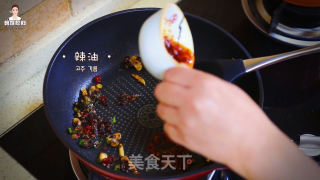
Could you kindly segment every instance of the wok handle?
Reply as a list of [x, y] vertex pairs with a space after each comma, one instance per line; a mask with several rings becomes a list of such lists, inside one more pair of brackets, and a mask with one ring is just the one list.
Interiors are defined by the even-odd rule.
[[303, 56], [304, 55], [308, 55], [308, 54], [320, 52], [320, 44], [316, 44], [318, 45], [315, 45], [300, 49], [288, 52], [275, 55], [268, 56], [249, 59], [242, 60], [244, 65], [246, 73], [257, 70], [271, 65], [277, 63], [290, 59], [297, 57]]

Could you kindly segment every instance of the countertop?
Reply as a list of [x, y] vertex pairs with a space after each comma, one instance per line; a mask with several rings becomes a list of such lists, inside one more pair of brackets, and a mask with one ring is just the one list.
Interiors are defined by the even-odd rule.
[[30, 46], [21, 52], [10, 58], [4, 63], [0, 64], [0, 82], [1, 86], [0, 91], [0, 134], [4, 133], [19, 123], [33, 111], [43, 104], [42, 91], [43, 82], [47, 66], [49, 63], [54, 53], [63, 41], [76, 30], [85, 24], [97, 18], [110, 13], [126, 9], [142, 7], [162, 7], [169, 2], [176, 2], [179, 0], [119, 0], [115, 1], [109, 0], [97, 0], [86, 8], [80, 13], [71, 17], [64, 23], [41, 39]]

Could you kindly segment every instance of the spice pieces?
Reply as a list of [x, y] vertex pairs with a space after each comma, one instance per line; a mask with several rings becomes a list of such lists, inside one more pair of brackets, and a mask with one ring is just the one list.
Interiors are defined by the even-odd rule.
[[101, 165], [106, 167], [111, 168], [113, 166], [115, 166], [116, 161], [117, 163], [117, 158], [116, 158], [113, 156], [107, 154], [103, 152], [100, 152], [100, 153], [97, 160], [98, 163], [101, 163]]
[[[71, 136], [72, 140], [77, 140], [80, 147], [87, 148], [97, 148], [101, 146], [105, 142], [112, 147], [117, 147], [119, 152], [120, 159], [118, 159], [113, 156], [109, 155], [104, 152], [100, 152], [97, 161], [103, 166], [110, 168], [114, 168], [115, 172], [116, 171], [120, 170], [124, 172], [131, 172], [138, 175], [137, 169], [127, 156], [125, 156], [124, 149], [123, 145], [120, 142], [122, 136], [120, 132], [111, 133], [113, 126], [116, 122], [116, 117], [101, 118], [96, 111], [96, 105], [100, 104], [107, 107], [107, 97], [101, 94], [101, 89], [103, 88], [101, 75], [93, 77], [92, 82], [95, 84], [88, 88], [84, 88], [80, 90], [78, 101], [73, 104], [74, 117], [72, 121], [72, 127], [68, 128], [67, 131]], [[118, 105], [126, 105], [136, 100], [139, 95], [136, 94], [132, 95], [127, 95], [126, 93], [122, 93], [119, 98]], [[139, 71], [143, 68], [139, 57], [130, 57], [128, 62]], [[106, 150], [106, 145], [101, 149]]]
[[127, 69], [131, 69], [129, 68], [134, 67], [137, 71], [141, 71], [143, 66], [142, 65], [141, 58], [138, 56], [126, 56], [124, 59], [124, 68]]
[[123, 106], [128, 104], [136, 100], [139, 96], [138, 94], [128, 95], [124, 92], [120, 95], [119, 102], [118, 100], [117, 104]]
[[112, 117], [112, 123], [115, 124], [116, 122], [116, 117], [114, 117], [116, 116]]
[[140, 76], [136, 74], [132, 74], [130, 75], [140, 83], [145, 86], [146, 86], [146, 83], [144, 79]]
[[[185, 163], [185, 168], [183, 168], [183, 160], [182, 158], [178, 158], [178, 155], [189, 155], [192, 153], [183, 147], [174, 143], [168, 138], [166, 134], [162, 132], [154, 136], [149, 142], [147, 146], [147, 151], [149, 154], [153, 154], [159, 158], [160, 160], [163, 155], [174, 155], [175, 158], [173, 163], [171, 164], [176, 167], [176, 169], [181, 171], [184, 170], [188, 170], [188, 169], [193, 162], [195, 160], [191, 159], [187, 159]], [[163, 166], [166, 164], [159, 164], [159, 166]]]
[[115, 133], [111, 136], [106, 137], [106, 141], [108, 145], [109, 144], [113, 147], [117, 147], [120, 143], [121, 135], [122, 134], [118, 132], [116, 133]]
[[121, 157], [125, 156], [124, 155], [124, 149], [122, 144], [119, 144], [118, 149], [120, 158]]
[[[129, 68], [134, 67], [137, 71], [141, 71], [143, 66], [142, 65], [141, 58], [138, 56], [126, 56], [124, 59], [124, 68], [127, 69], [131, 69]], [[140, 83], [145, 86], [146, 86], [146, 83], [144, 79], [140, 76], [136, 74], [132, 74], [130, 75]]]
[[93, 79], [93, 82], [97, 84], [100, 83], [101, 83], [101, 75], [97, 75], [99, 76], [95, 76]]
[[110, 135], [113, 125], [112, 119], [110, 118], [103, 119], [96, 114], [95, 106], [99, 103], [103, 105], [107, 105], [107, 101], [106, 97], [101, 95], [100, 89], [103, 87], [101, 83], [101, 76], [97, 76], [93, 78], [93, 82], [98, 83], [92, 86], [87, 89], [85, 88], [81, 89], [79, 96], [78, 101], [73, 104], [74, 117], [72, 121], [72, 128], [67, 128], [68, 132], [73, 140], [78, 140], [78, 145], [85, 148], [98, 148], [102, 143], [105, 138]]
[[134, 174], [139, 174], [139, 173], [136, 167], [133, 163], [127, 156], [125, 156], [121, 157], [121, 159], [120, 170], [127, 173], [130, 171]]
[[124, 149], [122, 144], [119, 144], [118, 148], [119, 152], [119, 155], [121, 159], [121, 162], [119, 167], [121, 171], [126, 172], [130, 171], [129, 170], [135, 174], [139, 174], [137, 169], [136, 167], [130, 159], [126, 156], [125, 157]]
[[101, 97], [100, 95], [100, 102], [105, 106], [107, 106], [107, 98], [106, 97], [102, 95]]
[[113, 124], [111, 120], [112, 119], [103, 119], [96, 115], [96, 113], [93, 106], [92, 105], [91, 109], [86, 106], [80, 107], [79, 106], [81, 105], [78, 104], [74, 105], [80, 108], [77, 111], [76, 115], [77, 117], [73, 119], [73, 129], [68, 127], [68, 131], [71, 136], [72, 139], [79, 139], [78, 143], [80, 147], [89, 148], [98, 148], [101, 144], [103, 142], [104, 138], [110, 134]]
[[102, 152], [99, 154], [98, 161], [99, 162], [104, 166], [110, 167], [114, 167], [115, 172], [116, 171], [120, 170], [124, 172], [128, 172], [130, 171], [135, 174], [138, 174], [138, 170], [137, 169], [127, 156], [125, 156], [124, 148], [122, 144], [120, 142], [122, 136], [120, 132], [117, 132], [113, 134], [106, 137], [106, 143], [112, 146], [113, 147], [118, 147], [118, 151], [120, 159], [120, 161], [119, 161], [114, 158], [108, 158], [111, 156], [109, 156], [105, 153]]
[[[107, 166], [108, 168], [113, 167], [115, 171], [119, 171], [120, 170], [127, 173], [130, 171], [134, 174], [139, 174], [138, 170], [137, 169], [133, 163], [125, 154], [123, 145], [119, 143], [119, 142], [121, 138], [121, 133], [114, 133], [111, 137], [107, 137], [106, 139], [107, 143], [114, 147], [118, 147], [118, 149], [120, 160], [117, 160], [116, 158], [108, 156], [106, 153], [102, 152], [101, 151], [99, 155], [97, 161], [103, 165], [103, 166]], [[111, 144], [115, 142], [117, 143], [115, 144]]]
[[[137, 71], [141, 71], [142, 70], [142, 66], [141, 59], [139, 56], [126, 56], [124, 59], [124, 68], [127, 69], [131, 69], [129, 68], [134, 67]], [[136, 74], [131, 74], [131, 78], [132, 77], [138, 81], [140, 83], [145, 86], [146, 86], [146, 81], [140, 76]]]

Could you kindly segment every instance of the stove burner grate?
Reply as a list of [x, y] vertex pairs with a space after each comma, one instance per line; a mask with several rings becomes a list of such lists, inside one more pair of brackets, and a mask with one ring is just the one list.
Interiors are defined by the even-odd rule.
[[298, 46], [309, 46], [314, 45], [320, 43], [320, 7], [302, 7], [294, 5], [284, 2], [280, 0], [242, 0], [242, 6], [246, 15], [251, 22], [261, 31], [267, 34], [276, 39], [280, 40], [284, 42]]

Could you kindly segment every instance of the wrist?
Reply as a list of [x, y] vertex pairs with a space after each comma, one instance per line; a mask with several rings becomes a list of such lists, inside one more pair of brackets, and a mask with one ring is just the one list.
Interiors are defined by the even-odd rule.
[[277, 148], [281, 143], [288, 141], [285, 135], [266, 117], [258, 117], [256, 121], [242, 133], [241, 137], [241, 141], [238, 145], [237, 149], [233, 155], [231, 160], [229, 158], [226, 164], [247, 179], [252, 179], [257, 171], [258, 172], [264, 168], [264, 164], [265, 165], [269, 163], [267, 161], [271, 158], [276, 157], [274, 153]]
[[231, 163], [229, 166], [241, 175], [247, 179], [318, 179], [320, 176], [320, 169], [313, 160], [309, 158], [282, 132], [270, 121], [262, 126], [263, 128], [257, 128], [258, 131], [255, 135], [260, 137], [249, 137], [246, 144], [239, 152], [239, 161]]

